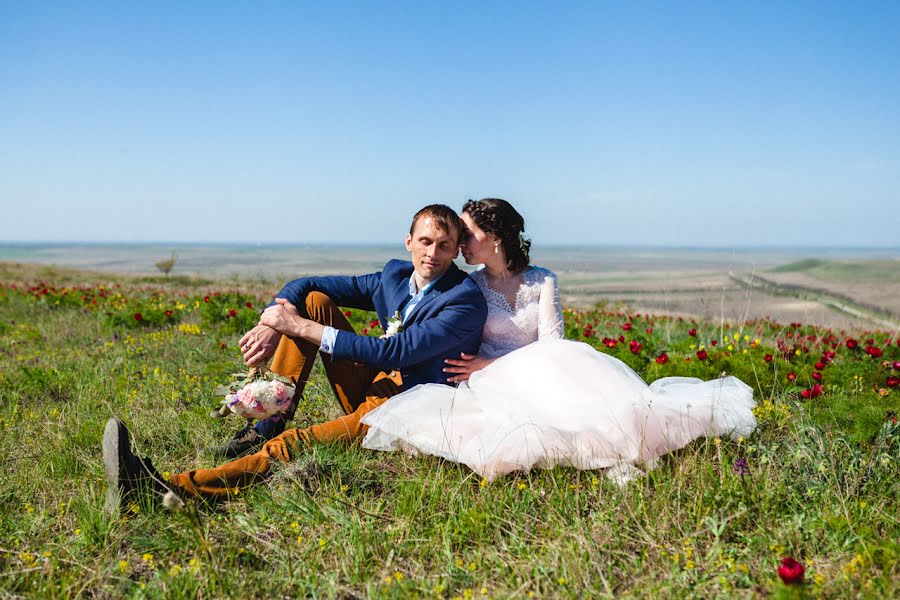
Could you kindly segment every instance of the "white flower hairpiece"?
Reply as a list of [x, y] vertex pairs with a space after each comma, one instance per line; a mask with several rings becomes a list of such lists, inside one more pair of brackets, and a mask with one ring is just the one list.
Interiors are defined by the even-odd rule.
[[530, 242], [530, 238], [521, 230], [518, 235], [518, 240], [520, 248], [523, 253], [527, 253], [528, 248], [527, 243]]

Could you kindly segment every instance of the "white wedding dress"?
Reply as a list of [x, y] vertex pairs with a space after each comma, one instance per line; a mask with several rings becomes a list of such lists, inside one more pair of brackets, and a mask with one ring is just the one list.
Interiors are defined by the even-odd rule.
[[565, 340], [556, 276], [548, 270], [530, 266], [525, 272], [513, 307], [504, 296], [488, 286], [483, 270], [471, 274], [485, 295], [489, 309], [479, 355], [498, 359], [457, 387], [439, 384], [419, 385], [392, 398], [363, 417], [362, 422], [370, 427], [362, 445], [371, 449], [431, 454], [464, 464], [488, 480], [513, 471], [564, 465], [584, 469], [606, 469], [612, 480], [622, 483], [641, 473], [635, 465], [652, 466], [657, 458], [702, 436], [728, 434], [735, 438], [748, 435], [756, 428], [752, 388], [733, 376], [705, 382], [697, 378], [667, 377], [648, 385], [624, 363], [581, 342]]

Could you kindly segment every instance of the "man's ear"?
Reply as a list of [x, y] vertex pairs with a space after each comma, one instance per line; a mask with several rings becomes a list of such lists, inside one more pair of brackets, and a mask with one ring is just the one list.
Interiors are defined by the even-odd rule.
[[408, 233], [406, 239], [405, 243], [406, 249], [411, 252], [412, 248], [412, 235]]

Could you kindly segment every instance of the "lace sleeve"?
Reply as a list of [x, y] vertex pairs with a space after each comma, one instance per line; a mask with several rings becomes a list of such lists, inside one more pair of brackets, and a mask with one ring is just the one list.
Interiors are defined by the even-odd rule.
[[564, 330], [564, 323], [562, 313], [557, 276], [553, 273], [548, 271], [541, 288], [539, 303], [538, 338], [556, 338], [561, 339], [565, 337]]

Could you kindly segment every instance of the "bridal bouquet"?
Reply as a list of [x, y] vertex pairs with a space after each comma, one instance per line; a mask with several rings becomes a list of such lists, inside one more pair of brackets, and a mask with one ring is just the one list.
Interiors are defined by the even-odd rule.
[[221, 406], [210, 414], [215, 418], [223, 418], [232, 412], [249, 420], [262, 419], [285, 412], [290, 406], [293, 398], [295, 387], [291, 380], [279, 375], [264, 367], [253, 367], [246, 373], [233, 373], [235, 378], [230, 384], [216, 388], [216, 394], [225, 394]]

